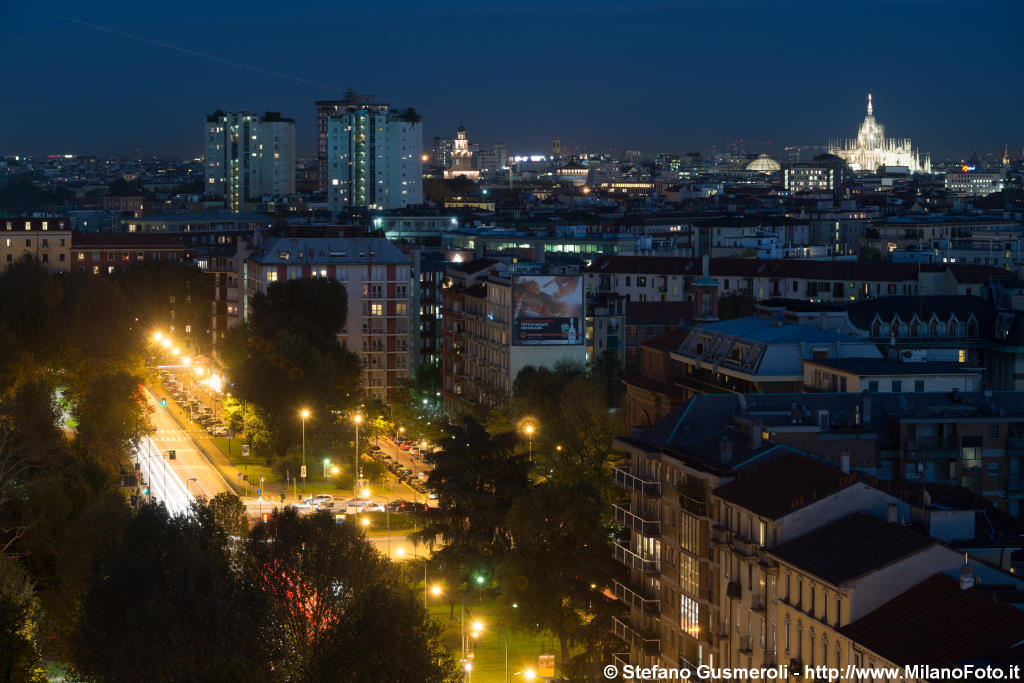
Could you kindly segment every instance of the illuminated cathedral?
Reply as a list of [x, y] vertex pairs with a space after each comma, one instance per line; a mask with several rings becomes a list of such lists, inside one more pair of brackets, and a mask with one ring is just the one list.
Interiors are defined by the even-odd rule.
[[873, 114], [872, 96], [868, 94], [867, 114], [861, 125], [856, 139], [834, 140], [829, 142], [828, 152], [845, 160], [854, 171], [875, 171], [881, 166], [903, 166], [908, 168], [911, 173], [931, 173], [930, 159], [929, 155], [922, 155], [912, 147], [910, 138], [896, 139], [886, 139], [884, 135], [884, 126], [876, 121]]

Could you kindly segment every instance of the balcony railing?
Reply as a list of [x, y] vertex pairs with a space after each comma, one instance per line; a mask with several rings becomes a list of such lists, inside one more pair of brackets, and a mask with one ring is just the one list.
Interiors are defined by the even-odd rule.
[[679, 502], [681, 507], [685, 510], [700, 517], [711, 517], [711, 505], [708, 501], [704, 500], [703, 493], [698, 497], [685, 490], [679, 490]]
[[618, 543], [614, 543], [614, 555], [615, 559], [623, 564], [628, 568], [642, 572], [647, 575], [656, 575], [660, 574], [660, 564], [657, 559], [644, 557], [632, 551], [628, 548]]
[[655, 480], [648, 480], [636, 475], [625, 468], [617, 467], [614, 470], [614, 480], [617, 485], [630, 491], [638, 493], [645, 497], [652, 498], [657, 498], [661, 496], [661, 483]]
[[630, 664], [629, 653], [625, 652], [623, 653], [614, 653], [611, 655], [612, 659], [612, 663], [616, 666], [619, 671], [625, 670], [625, 667]]
[[743, 653], [751, 653], [753, 649], [753, 641], [752, 636], [748, 635], [740, 636], [738, 640], [738, 650]]
[[729, 626], [726, 621], [720, 621], [715, 624], [715, 636], [720, 639], [728, 639], [730, 635]]
[[648, 655], [656, 655], [660, 654], [660, 639], [649, 634], [643, 634], [633, 629], [631, 625], [618, 617], [613, 617], [613, 631], [614, 635], [622, 640], [634, 651], [640, 651]]
[[628, 586], [617, 581], [613, 582], [613, 594], [620, 600], [632, 608], [640, 610], [647, 613], [659, 613], [660, 609], [660, 600], [647, 598], [638, 593]]
[[757, 612], [762, 612], [766, 610], [766, 600], [764, 594], [756, 593], [751, 595], [751, 610]]
[[919, 450], [946, 451], [960, 450], [960, 441], [958, 437], [916, 437], [905, 439], [905, 450], [917, 449]]
[[652, 520], [647, 520], [618, 505], [613, 505], [614, 518], [617, 523], [640, 534], [645, 537], [652, 538], [657, 538], [661, 536], [660, 521]]
[[762, 659], [762, 666], [766, 668], [771, 668], [777, 666], [777, 653], [773, 651], [767, 651], [767, 650], [763, 652]]

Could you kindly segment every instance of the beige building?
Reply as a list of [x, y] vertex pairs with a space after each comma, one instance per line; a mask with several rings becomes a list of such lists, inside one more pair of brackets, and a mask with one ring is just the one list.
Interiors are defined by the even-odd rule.
[[948, 392], [954, 389], [963, 392], [981, 391], [982, 370], [968, 368], [956, 363], [924, 362], [905, 362], [876, 358], [845, 358], [803, 359], [804, 391], [847, 392], [859, 392], [863, 391], [900, 393], [905, 392]]
[[0, 218], [3, 233], [0, 237], [0, 267], [5, 268], [26, 254], [34, 256], [51, 272], [69, 272], [71, 260], [71, 219], [66, 217], [46, 217], [44, 218]]

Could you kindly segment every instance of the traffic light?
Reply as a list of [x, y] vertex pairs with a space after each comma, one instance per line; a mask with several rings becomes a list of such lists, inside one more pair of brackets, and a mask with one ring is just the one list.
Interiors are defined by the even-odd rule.
[[166, 398], [162, 398], [160, 402], [162, 407], [166, 407], [167, 405], [167, 400]]
[[269, 513], [262, 513], [262, 520], [264, 523], [268, 522], [269, 518]]
[[150, 490], [148, 486], [145, 486], [142, 491], [144, 495], [149, 495]]

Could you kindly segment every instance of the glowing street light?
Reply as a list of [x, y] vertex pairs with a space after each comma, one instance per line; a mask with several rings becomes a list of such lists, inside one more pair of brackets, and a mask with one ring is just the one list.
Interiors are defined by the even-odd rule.
[[190, 365], [191, 363], [191, 358], [188, 356], [183, 356], [181, 360], [182, 364], [186, 365]]
[[310, 415], [310, 411], [304, 408], [300, 410], [300, 415], [302, 423], [302, 469], [303, 493], [305, 493], [306, 473], [305, 441], [305, 424]]
[[362, 421], [362, 415], [357, 413], [353, 418], [355, 425], [355, 467], [353, 475], [353, 487], [354, 495], [358, 498], [359, 472], [359, 428]]
[[168, 348], [170, 347], [172, 343], [170, 339], [166, 337], [163, 337], [160, 342], [163, 347]]
[[526, 669], [523, 673], [524, 680], [536, 680], [536, 672], [532, 669]]
[[399, 547], [396, 551], [396, 555], [400, 558], [404, 557], [405, 553], [405, 551], [403, 547]]
[[442, 588], [439, 584], [435, 584], [435, 585], [431, 587], [431, 594], [435, 596], [435, 597], [439, 597], [442, 593]]
[[176, 356], [176, 357], [180, 355], [180, 353], [179, 349], [175, 347], [175, 348], [172, 349], [172, 355]]
[[478, 632], [483, 631], [484, 626], [482, 622], [477, 620], [472, 623], [472, 627], [473, 631]]
[[153, 341], [157, 343], [161, 342], [161, 341], [163, 337], [162, 333], [158, 332], [155, 332], [153, 336]]
[[368, 517], [363, 517], [361, 520], [361, 525], [365, 528], [366, 528], [370, 525], [370, 521]]

